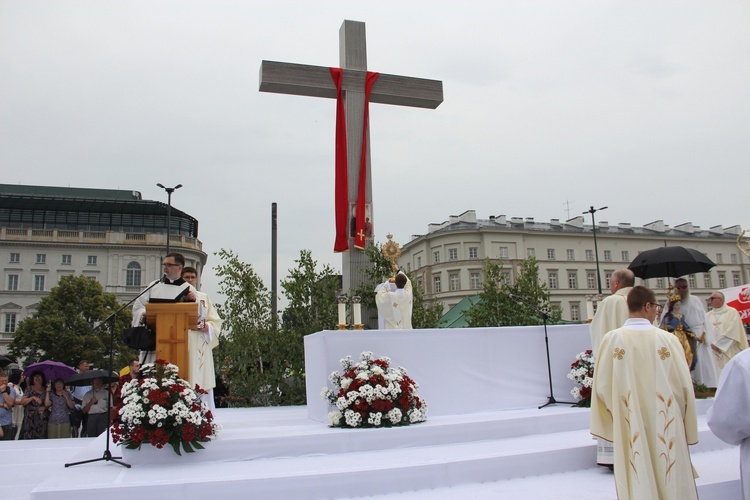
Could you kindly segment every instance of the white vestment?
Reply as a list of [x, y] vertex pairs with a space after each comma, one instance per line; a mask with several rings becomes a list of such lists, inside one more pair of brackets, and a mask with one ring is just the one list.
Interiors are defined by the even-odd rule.
[[731, 359], [721, 374], [713, 406], [707, 411], [707, 423], [712, 432], [724, 442], [734, 445], [740, 445], [740, 472], [744, 500], [750, 500], [750, 417], [750, 359], [750, 350], [746, 350]]
[[188, 335], [189, 370], [188, 381], [195, 386], [196, 384], [206, 391], [212, 391], [215, 386], [215, 374], [212, 350], [219, 345], [218, 336], [221, 330], [222, 321], [206, 293], [200, 292], [195, 292], [199, 307], [199, 323], [203, 320], [208, 328], [207, 333], [196, 330], [189, 330]]
[[[592, 353], [595, 359], [598, 357], [599, 349], [602, 340], [605, 334], [622, 326], [629, 317], [629, 312], [626, 300], [628, 294], [633, 287], [626, 287], [618, 290], [613, 294], [605, 298], [599, 305], [590, 325], [590, 333], [592, 345]], [[602, 439], [598, 439], [597, 446], [597, 464], [602, 465], [610, 465], [614, 463], [614, 450], [611, 442]]]
[[721, 352], [717, 353], [717, 364], [720, 372], [727, 363], [736, 355], [748, 348], [748, 344], [741, 318], [738, 312], [725, 304], [721, 307], [712, 309], [707, 315], [710, 326], [713, 330], [714, 338], [715, 339], [713, 345]]
[[383, 317], [386, 329], [412, 329], [412, 325], [411, 321], [413, 300], [412, 287], [410, 280], [407, 277], [407, 282], [403, 289], [398, 289], [394, 291], [389, 291], [389, 287], [390, 283], [382, 287], [376, 294], [376, 303], [379, 314]]
[[646, 319], [630, 317], [622, 328], [608, 332], [602, 341], [594, 373], [591, 408], [591, 434], [614, 443], [614, 476], [619, 499], [691, 499], [698, 497], [688, 445], [697, 443], [698, 435], [695, 401], [692, 382], [681, 344], [674, 335], [655, 327]]
[[705, 333], [705, 337], [704, 342], [698, 342], [696, 352], [697, 358], [697, 362], [692, 373], [693, 378], [698, 382], [709, 387], [716, 387], [719, 376], [719, 370], [717, 366], [716, 357], [710, 346], [715, 342], [713, 331], [710, 327], [706, 313], [706, 308], [702, 300], [697, 297], [688, 294], [682, 301], [680, 312], [683, 316], [683, 321], [688, 325], [690, 332], [694, 333], [698, 339]]
[[629, 313], [626, 298], [632, 287], [626, 287], [618, 290], [613, 294], [603, 300], [599, 305], [590, 325], [590, 332], [592, 344], [592, 353], [596, 359], [598, 356], [599, 345], [605, 334], [622, 326], [629, 317]]

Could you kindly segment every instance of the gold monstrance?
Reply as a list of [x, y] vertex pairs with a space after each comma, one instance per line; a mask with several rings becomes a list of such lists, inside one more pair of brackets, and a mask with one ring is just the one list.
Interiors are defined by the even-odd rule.
[[398, 258], [401, 254], [400, 245], [392, 240], [393, 235], [388, 233], [387, 238], [388, 241], [384, 244], [382, 248], [382, 252], [384, 256], [391, 264], [392, 271], [392, 275], [389, 279], [389, 281], [393, 282], [398, 271], [398, 266], [396, 262]]

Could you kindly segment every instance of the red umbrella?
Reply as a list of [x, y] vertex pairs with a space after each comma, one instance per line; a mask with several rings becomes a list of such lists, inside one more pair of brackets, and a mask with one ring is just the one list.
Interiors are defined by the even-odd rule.
[[27, 378], [35, 372], [41, 372], [49, 383], [59, 378], [65, 380], [76, 373], [74, 369], [60, 362], [50, 360], [47, 360], [32, 364], [26, 367], [23, 373]]

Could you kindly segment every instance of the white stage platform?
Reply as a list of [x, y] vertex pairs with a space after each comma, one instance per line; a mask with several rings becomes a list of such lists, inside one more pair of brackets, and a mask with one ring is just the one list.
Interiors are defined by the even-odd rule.
[[[307, 403], [310, 418], [327, 423], [328, 403], [320, 398], [320, 393], [332, 371], [341, 371], [339, 360], [349, 355], [356, 361], [362, 351], [371, 351], [376, 357], [389, 356], [393, 365], [406, 367], [410, 377], [420, 384], [419, 394], [429, 405], [429, 417], [536, 407], [546, 403], [550, 391], [543, 326], [519, 327], [406, 330], [322, 331], [305, 337], [305, 356]], [[557, 325], [548, 327], [550, 362], [554, 395], [557, 401], [572, 401], [570, 392], [575, 383], [566, 377], [577, 354], [591, 348], [588, 325]]]
[[[133, 465], [129, 469], [110, 462], [98, 462], [65, 468], [64, 463], [102, 457], [105, 446], [104, 436], [94, 439], [77, 439], [0, 442], [4, 499], [101, 499], [166, 498], [207, 499], [228, 495], [232, 497], [286, 499], [339, 498], [482, 499], [553, 498], [557, 500], [616, 498], [612, 473], [595, 466], [595, 444], [588, 432], [589, 410], [559, 405], [545, 408], [431, 417], [427, 422], [409, 427], [385, 429], [331, 429], [307, 418], [307, 407], [243, 409], [218, 409], [217, 420], [225, 427], [220, 437], [195, 454], [178, 458], [170, 449], [135, 452], [123, 458]], [[702, 500], [739, 498], [739, 448], [726, 446], [709, 432], [703, 416], [711, 400], [699, 402], [700, 443], [690, 448], [693, 462], [701, 476], [697, 481]], [[121, 449], [111, 447], [117, 456]]]

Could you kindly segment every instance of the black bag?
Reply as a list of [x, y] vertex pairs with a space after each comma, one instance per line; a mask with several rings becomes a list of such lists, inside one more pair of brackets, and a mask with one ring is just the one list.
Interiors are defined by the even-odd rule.
[[138, 326], [136, 327], [130, 327], [123, 329], [121, 337], [124, 344], [130, 348], [145, 351], [153, 351], [155, 348], [155, 334], [145, 326]]

